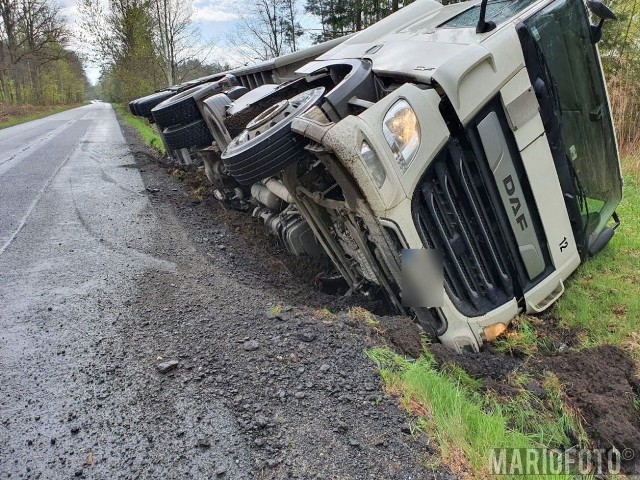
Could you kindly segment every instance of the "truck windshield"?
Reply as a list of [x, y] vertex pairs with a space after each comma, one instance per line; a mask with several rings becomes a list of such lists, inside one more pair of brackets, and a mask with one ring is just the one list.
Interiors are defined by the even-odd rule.
[[[490, 0], [487, 5], [485, 20], [492, 21], [498, 24], [502, 23], [514, 16], [518, 13], [534, 4], [537, 0]], [[478, 21], [480, 9], [480, 4], [473, 6], [440, 25], [441, 28], [465, 28], [476, 27]]]
[[525, 25], [536, 44], [541, 61], [545, 64], [556, 118], [559, 123], [564, 146], [571, 170], [574, 174], [577, 194], [586, 239], [601, 232], [605, 227], [622, 197], [622, 183], [612, 121], [604, 81], [596, 48], [590, 40], [589, 20], [582, 0], [557, 0], [525, 21]]

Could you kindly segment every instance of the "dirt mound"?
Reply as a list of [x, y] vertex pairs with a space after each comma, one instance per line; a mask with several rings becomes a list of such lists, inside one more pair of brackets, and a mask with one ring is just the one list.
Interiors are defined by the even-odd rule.
[[390, 317], [380, 317], [378, 326], [383, 337], [385, 338], [402, 353], [412, 358], [418, 358], [421, 354], [423, 350], [422, 341], [422, 331], [419, 326], [408, 317], [394, 316]]
[[439, 365], [448, 364], [452, 364], [459, 367], [475, 378], [488, 378], [494, 380], [505, 380], [507, 376], [520, 367], [522, 363], [519, 359], [509, 356], [485, 351], [478, 353], [458, 353], [447, 348], [441, 344], [434, 344], [429, 346], [429, 350], [434, 356]]
[[636, 396], [640, 390], [640, 381], [637, 376], [634, 363], [622, 350], [612, 346], [603, 346], [574, 353], [569, 353], [538, 359], [542, 367], [558, 376], [572, 405], [579, 410], [585, 420], [585, 428], [595, 447], [608, 449], [613, 446], [621, 450], [628, 448], [640, 453], [640, 419], [636, 405]]

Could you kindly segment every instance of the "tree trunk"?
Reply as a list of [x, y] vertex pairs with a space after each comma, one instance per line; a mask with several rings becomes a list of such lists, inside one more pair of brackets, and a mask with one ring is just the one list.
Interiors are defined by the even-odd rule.
[[294, 0], [287, 0], [288, 2], [290, 20], [291, 34], [291, 45], [292, 51], [297, 51], [296, 36], [296, 18], [294, 6]]
[[11, 93], [9, 88], [8, 87], [8, 83], [6, 77], [6, 75], [4, 71], [0, 71], [0, 90], [2, 94], [2, 98], [4, 102], [9, 102], [11, 97]]

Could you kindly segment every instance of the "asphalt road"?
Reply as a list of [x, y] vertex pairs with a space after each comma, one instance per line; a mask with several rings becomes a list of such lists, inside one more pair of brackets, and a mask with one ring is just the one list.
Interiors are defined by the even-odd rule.
[[[449, 472], [435, 466], [428, 439], [414, 433], [396, 400], [384, 395], [377, 372], [363, 351], [382, 342], [378, 330], [356, 322], [343, 312], [358, 301], [358, 297], [340, 298], [319, 293], [312, 273], [264, 234], [262, 226], [248, 215], [223, 211], [211, 197], [198, 201], [186, 191], [195, 171], [181, 185], [127, 127], [122, 131], [109, 104], [94, 104], [0, 131], [0, 478], [197, 479], [451, 479]], [[420, 333], [408, 319], [389, 319], [389, 332], [400, 332], [398, 345], [411, 337], [420, 349]], [[177, 366], [163, 373], [157, 366], [171, 359]], [[283, 308], [277, 319], [268, 313], [275, 304]], [[326, 308], [340, 313], [326, 317]]]
[[[113, 335], [118, 320], [129, 311], [127, 305], [137, 277], [149, 269], [171, 273], [175, 271], [174, 263], [154, 257], [149, 241], [158, 236], [160, 226], [149, 210], [149, 201], [138, 169], [126, 168], [134, 162], [110, 105], [93, 104], [0, 131], [0, 478], [10, 477], [70, 478], [91, 467], [100, 454], [102, 463], [112, 467], [109, 478], [125, 478], [137, 471], [149, 471], [144, 464], [150, 457], [137, 449], [143, 436], [155, 434], [153, 422], [146, 425], [126, 384], [119, 395], [87, 380], [117, 367], [108, 360], [96, 363], [96, 350], [102, 340]], [[212, 473], [223, 464], [235, 479], [250, 469], [242, 463], [242, 446], [237, 444], [236, 428], [225, 408], [212, 403], [209, 428], [230, 441], [213, 445], [199, 467]], [[174, 438], [160, 438], [158, 450], [171, 449]], [[232, 446], [237, 462], [225, 461]]]

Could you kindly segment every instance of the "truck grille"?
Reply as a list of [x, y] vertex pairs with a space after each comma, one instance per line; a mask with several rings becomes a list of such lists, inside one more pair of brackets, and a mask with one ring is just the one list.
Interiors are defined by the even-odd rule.
[[496, 212], [492, 209], [490, 198], [479, 171], [473, 163], [468, 161], [459, 146], [450, 146], [432, 162], [417, 188], [413, 208], [414, 220], [424, 245], [442, 253], [445, 289], [460, 312], [471, 317], [483, 315], [514, 298], [514, 280], [512, 276], [513, 268], [507, 255], [508, 247], [500, 230]]

